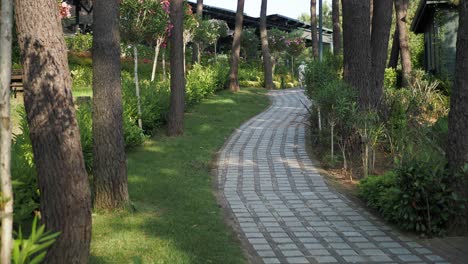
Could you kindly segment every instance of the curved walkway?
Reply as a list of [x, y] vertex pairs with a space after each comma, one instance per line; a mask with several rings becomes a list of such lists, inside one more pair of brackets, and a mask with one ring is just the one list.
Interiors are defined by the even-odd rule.
[[263, 262], [268, 264], [273, 263], [447, 263], [440, 257], [431, 253], [428, 249], [402, 236], [345, 197], [328, 187], [323, 178], [315, 169], [305, 150], [305, 124], [307, 111], [300, 102], [309, 103], [301, 90], [281, 90], [268, 93], [273, 102], [269, 109], [250, 120], [239, 128], [226, 143], [220, 154], [218, 161], [218, 175], [219, 189], [227, 202], [240, 227], [243, 236], [253, 248]]

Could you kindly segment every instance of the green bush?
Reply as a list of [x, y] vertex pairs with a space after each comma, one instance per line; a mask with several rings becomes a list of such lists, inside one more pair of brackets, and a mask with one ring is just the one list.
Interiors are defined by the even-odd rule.
[[360, 181], [359, 186], [359, 195], [366, 200], [368, 206], [378, 210], [382, 215], [387, 220], [395, 223], [402, 228], [406, 230], [410, 230], [429, 235], [442, 234], [447, 227], [448, 220], [456, 215], [460, 205], [459, 201], [450, 186], [450, 177], [448, 173], [444, 162], [437, 162], [432, 157], [410, 159], [403, 163], [393, 172], [380, 176], [370, 176]]
[[191, 105], [198, 103], [204, 98], [209, 95], [213, 94], [216, 88], [217, 82], [217, 75], [213, 68], [208, 66], [206, 67], [199, 64], [195, 64], [192, 69], [188, 73], [186, 79], [186, 105], [190, 106]]
[[399, 193], [396, 187], [396, 176], [394, 172], [388, 172], [383, 175], [371, 175], [359, 181], [358, 190], [358, 195], [365, 200], [368, 206], [375, 209], [379, 210], [385, 217], [391, 216], [391, 212], [397, 201]]
[[305, 74], [306, 90], [306, 94], [311, 100], [315, 100], [315, 96], [317, 92], [321, 90], [329, 83], [335, 80], [340, 80], [340, 57], [326, 56], [322, 62], [315, 60], [310, 61], [307, 65]]
[[70, 65], [70, 70], [72, 78], [72, 84], [73, 90], [86, 89], [92, 89], [92, 76], [93, 78], [92, 68], [87, 66], [75, 65]]
[[[155, 129], [165, 122], [167, 113], [169, 108], [169, 104], [170, 90], [168, 82], [162, 82], [154, 83], [147, 80], [142, 80], [139, 82], [140, 90], [141, 104], [143, 129], [146, 134], [152, 134]], [[135, 87], [133, 76], [127, 73], [122, 73], [122, 85], [123, 99], [124, 115], [128, 118], [127, 122], [130, 123], [132, 119], [136, 123], [138, 119], [137, 102]]]
[[387, 68], [385, 69], [384, 80], [384, 87], [388, 89], [393, 89], [397, 88], [398, 74], [396, 70], [392, 68]]
[[218, 58], [218, 61], [213, 65], [216, 76], [216, 83], [215, 87], [217, 91], [222, 90], [228, 86], [229, 78], [229, 73], [230, 67], [227, 60]]
[[76, 35], [68, 37], [65, 37], [66, 45], [67, 43], [67, 48], [71, 51], [80, 53], [81, 52], [87, 52], [91, 51], [92, 47], [93, 38], [91, 34], [87, 33], [85, 34], [77, 33]]
[[428, 234], [440, 234], [445, 230], [449, 218], [453, 217], [457, 212], [457, 202], [456, 195], [450, 187], [450, 177], [446, 169], [445, 164], [438, 164], [433, 159], [429, 158], [420, 160], [415, 159], [405, 162], [398, 168], [396, 172], [398, 176], [396, 184], [401, 189], [401, 194], [398, 205], [397, 216], [399, 225], [406, 229]]

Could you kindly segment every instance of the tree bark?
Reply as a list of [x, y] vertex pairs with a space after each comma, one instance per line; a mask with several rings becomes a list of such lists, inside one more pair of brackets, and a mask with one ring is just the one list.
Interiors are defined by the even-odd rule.
[[88, 263], [89, 251], [91, 235], [91, 199], [88, 176], [86, 172], [80, 140], [80, 135], [75, 115], [71, 87], [71, 78], [67, 58], [67, 51], [62, 31], [62, 26], [57, 10], [57, 0], [45, 0], [29, 1], [15, 0], [15, 14], [19, 44], [24, 72], [23, 80], [24, 86], [24, 100], [38, 179], [38, 184], [41, 196], [40, 206], [42, 219], [47, 229], [54, 232], [61, 232], [60, 236], [48, 251], [45, 263]]
[[262, 50], [263, 60], [264, 73], [265, 87], [267, 89], [274, 89], [271, 58], [268, 45], [268, 40], [266, 22], [267, 4], [267, 0], [262, 0], [261, 4], [260, 21], [260, 30]]
[[162, 65], [163, 77], [163, 81], [166, 81], [166, 61], [165, 56], [166, 52], [166, 48], [164, 48], [164, 52], [162, 54]]
[[184, 128], [184, 114], [185, 88], [184, 65], [184, 58], [183, 23], [184, 14], [183, 7], [183, 0], [175, 0], [171, 2], [170, 11], [170, 17], [173, 27], [170, 38], [171, 44], [170, 56], [171, 64], [170, 62], [171, 80], [170, 78], [171, 85], [170, 108], [168, 119], [168, 136], [175, 136], [183, 134]]
[[240, 56], [240, 50], [241, 40], [243, 21], [244, 0], [238, 0], [236, 15], [235, 32], [234, 32], [232, 48], [231, 52], [230, 71], [230, 82], [229, 89], [234, 92], [236, 92], [240, 90], [238, 79], [238, 71]]
[[137, 102], [138, 122], [139, 128], [142, 129], [143, 129], [142, 122], [142, 118], [141, 101], [139, 84], [138, 67], [138, 50], [136, 44], [133, 45], [134, 55], [134, 80], [136, 92]]
[[340, 12], [340, 0], [332, 0], [332, 10], [333, 30], [333, 48], [334, 54], [341, 54], [342, 50], [341, 49], [341, 33]]
[[387, 59], [388, 46], [392, 20], [392, 12], [388, 12], [393, 8], [393, 0], [379, 0], [374, 1], [373, 12], [371, 42], [372, 61], [371, 68], [372, 72], [370, 89], [371, 101], [371, 107], [377, 108], [380, 104], [382, 96], [384, 91], [383, 86], [384, 77]]
[[458, 197], [465, 200], [465, 207], [459, 216], [455, 218], [452, 224], [457, 229], [457, 235], [464, 235], [468, 234], [468, 201], [468, 174], [466, 173], [460, 177], [455, 176], [460, 169], [468, 164], [468, 103], [468, 44], [468, 1], [460, 1], [459, 8], [459, 23], [457, 39], [456, 54], [456, 67], [454, 84], [452, 90], [450, 102], [449, 122], [448, 145], [447, 152], [449, 164], [453, 177], [454, 188], [458, 194]]
[[[198, 63], [200, 64], [201, 60], [201, 54], [200, 43], [196, 42], [195, 44], [194, 42], [193, 57], [196, 58]], [[203, 0], [197, 0], [197, 4], [196, 13], [197, 17], [201, 20], [203, 16]]]
[[407, 27], [406, 25], [407, 21], [407, 13], [409, 2], [409, 0], [395, 0], [395, 8], [397, 20], [397, 24], [399, 35], [399, 43], [401, 59], [402, 69], [402, 86], [407, 87], [410, 83], [411, 74], [412, 70], [411, 58], [409, 46]]
[[389, 60], [388, 67], [389, 68], [391, 68], [396, 69], [398, 65], [399, 53], [400, 55], [399, 37], [398, 26], [395, 26], [394, 34], [393, 36], [392, 47]]
[[359, 0], [342, 0], [343, 20], [343, 51], [344, 73], [344, 80], [356, 89], [358, 93], [358, 105], [360, 109], [367, 109], [370, 104], [370, 98], [369, 81], [371, 69], [371, 49], [370, 45], [371, 41], [370, 26], [370, 2]]
[[310, 11], [311, 24], [311, 29], [312, 49], [312, 53], [314, 58], [318, 58], [319, 54], [319, 50], [318, 45], [319, 45], [318, 41], [317, 24], [316, 2], [316, 0], [311, 0]]
[[11, 151], [12, 135], [11, 122], [10, 99], [11, 66], [12, 58], [12, 48], [13, 8], [13, 0], [1, 1], [0, 16], [0, 106], [0, 164], [1, 186], [1, 196], [3, 203], [1, 214], [1, 240], [0, 263], [11, 263], [13, 220], [13, 194], [11, 178]]
[[163, 43], [163, 38], [157, 38], [155, 46], [155, 55], [153, 63], [152, 73], [151, 77], [151, 81], [154, 81], [155, 79], [155, 78], [157, 67], [158, 58], [161, 44]]
[[124, 207], [129, 203], [126, 160], [123, 131], [123, 115], [121, 81], [119, 17], [119, 0], [103, 0], [94, 2], [93, 13], [94, 26], [93, 51], [93, 152], [94, 161], [93, 166], [94, 178], [94, 208], [111, 210]]

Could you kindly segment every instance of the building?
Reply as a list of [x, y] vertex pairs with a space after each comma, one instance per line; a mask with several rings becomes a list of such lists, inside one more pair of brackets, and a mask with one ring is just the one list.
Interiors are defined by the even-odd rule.
[[[311, 44], [311, 27], [309, 23], [305, 23], [299, 20], [277, 14], [267, 15], [267, 29], [276, 28], [283, 31], [290, 32], [296, 30], [302, 30], [304, 39], [306, 39], [306, 43]], [[203, 5], [203, 16], [213, 19], [225, 20], [232, 32], [235, 27], [235, 21], [236, 11], [207, 5]], [[333, 50], [332, 45], [333, 41], [332, 36], [332, 30], [324, 27], [322, 33], [324, 50]], [[244, 14], [243, 27], [259, 28], [260, 22], [260, 17], [254, 17]], [[188, 2], [192, 7], [194, 13], [196, 10], [196, 3]]]
[[421, 0], [411, 26], [412, 31], [418, 34], [424, 34], [424, 66], [426, 71], [439, 77], [443, 78], [452, 79], [455, 71], [456, 44], [457, 40], [458, 22], [458, 12], [456, 6], [450, 0]]

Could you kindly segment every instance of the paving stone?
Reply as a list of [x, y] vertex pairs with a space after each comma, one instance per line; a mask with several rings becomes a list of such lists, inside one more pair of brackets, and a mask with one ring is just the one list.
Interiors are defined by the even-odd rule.
[[364, 262], [368, 262], [370, 259], [371, 258], [360, 256], [343, 256], [344, 260], [348, 263], [353, 263]]
[[336, 263], [338, 262], [337, 259], [332, 256], [318, 256], [313, 258], [319, 263]]
[[358, 255], [358, 254], [355, 250], [349, 249], [337, 249], [334, 251], [338, 254], [343, 256]]
[[406, 262], [410, 262], [421, 261], [421, 258], [420, 258], [415, 255], [398, 255], [398, 258], [403, 261]]
[[281, 263], [279, 259], [275, 258], [264, 258], [262, 259], [265, 264], [279, 264]]
[[257, 254], [258, 252], [259, 256], [264, 257], [269, 257], [267, 258], [274, 257], [275, 257], [275, 255], [274, 251], [270, 250], [257, 250]]
[[286, 258], [287, 263], [292, 264], [308, 264], [309, 262], [306, 258], [302, 257], [288, 257], [290, 258]]
[[300, 251], [298, 250], [291, 250], [287, 249], [289, 250], [281, 250], [282, 254], [286, 257], [296, 257], [305, 255]]

